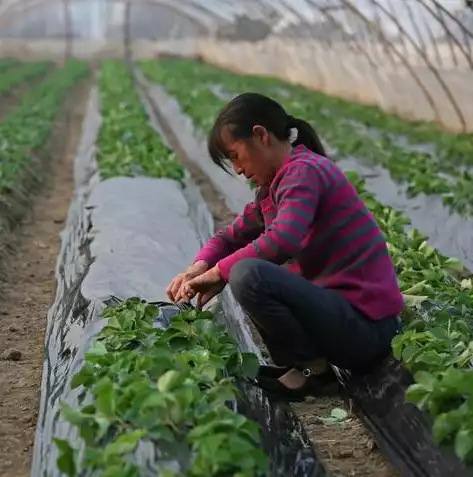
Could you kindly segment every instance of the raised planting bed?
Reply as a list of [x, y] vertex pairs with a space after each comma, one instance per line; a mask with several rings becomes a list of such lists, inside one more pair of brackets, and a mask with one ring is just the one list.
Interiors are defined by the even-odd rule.
[[139, 93], [134, 87], [132, 75], [127, 71], [123, 63], [119, 61], [107, 61], [100, 71], [100, 97], [103, 121], [98, 138], [98, 153], [97, 157], [102, 177], [106, 178], [118, 176], [136, 176], [165, 177], [177, 180], [184, 179], [184, 170], [176, 159], [174, 154], [150, 126], [144, 107], [140, 100]]
[[[22, 98], [19, 104], [6, 115], [0, 124], [0, 135], [2, 142], [0, 168], [0, 222], [2, 233], [0, 240], [4, 240], [6, 235], [17, 223], [22, 216], [28, 203], [29, 194], [32, 184], [36, 181], [41, 168], [40, 161], [37, 154], [50, 134], [55, 119], [59, 111], [64, 98], [78, 80], [83, 77], [88, 71], [85, 64], [73, 61], [67, 64], [63, 68], [55, 70], [37, 86], [29, 90]], [[35, 66], [38, 73], [43, 66]]]
[[[158, 62], [154, 61], [141, 62], [140, 66], [149, 77], [165, 86], [169, 92], [181, 100], [185, 111], [197, 95], [203, 100], [213, 94], [208, 87], [222, 86], [230, 94], [248, 90], [263, 92], [283, 102], [293, 115], [307, 118], [330, 144], [343, 156], [352, 155], [360, 156], [386, 167], [394, 179], [405, 184], [409, 195], [439, 195], [445, 205], [462, 215], [471, 216], [473, 212], [473, 180], [469, 170], [473, 165], [473, 135], [445, 133], [432, 123], [409, 124], [376, 108], [354, 104], [272, 78], [238, 75], [201, 63], [189, 60], [164, 59]], [[402, 141], [415, 146], [422, 142], [424, 147], [405, 148]], [[205, 122], [211, 120], [212, 115], [208, 115], [199, 126], [207, 129]], [[377, 135], [369, 134], [368, 126], [376, 129]], [[188, 83], [191, 77], [198, 79], [195, 83]], [[425, 144], [432, 145], [432, 152]], [[403, 134], [401, 141], [396, 137]]]
[[[341, 370], [340, 377], [357, 404], [371, 430], [375, 431], [379, 445], [405, 475], [455, 476], [471, 475], [459, 462], [470, 463], [473, 459], [473, 444], [470, 426], [472, 420], [469, 383], [472, 377], [470, 344], [472, 340], [470, 317], [473, 303], [472, 284], [469, 274], [458, 260], [446, 257], [428, 244], [427, 238], [417, 230], [404, 231], [410, 220], [401, 213], [382, 204], [364, 188], [364, 182], [355, 174], [347, 173], [384, 231], [398, 273], [400, 285], [406, 298], [405, 332], [394, 340], [393, 347], [395, 357], [402, 361], [403, 367], [391, 361], [384, 364], [380, 372], [364, 379], [352, 378]], [[180, 91], [185, 90], [182, 77], [167, 63], [166, 69], [156, 65], [156, 78], [164, 78], [165, 84], [179, 98], [183, 97], [185, 109], [197, 125], [209, 125], [224, 101], [208, 94], [209, 88], [203, 89], [200, 96], [199, 76], [186, 78], [188, 91], [193, 88], [194, 94], [185, 96], [173, 89], [175, 85], [165, 79], [173, 72], [180, 84]], [[430, 412], [426, 415], [404, 400], [404, 393], [407, 386], [407, 400]], [[154, 63], [147, 63], [144, 68], [149, 77], [154, 77]], [[434, 444], [434, 440], [451, 448], [443, 449]], [[160, 96], [161, 103], [165, 104], [165, 96]], [[408, 444], [403, 447], [400, 443], [406, 439]], [[233, 78], [228, 72], [221, 76]], [[234, 83], [241, 78], [235, 75]], [[218, 186], [215, 177], [209, 176]], [[459, 459], [453, 458], [453, 450]], [[379, 380], [383, 373], [389, 374]], [[201, 103], [205, 96], [206, 104]]]
[[[169, 280], [190, 263], [201, 244], [200, 234], [209, 234], [211, 219], [200, 196], [171, 152], [149, 122], [131, 79], [131, 74], [121, 62], [104, 63], [100, 73], [100, 91], [92, 90], [84, 126], [84, 137], [75, 162], [76, 192], [70, 209], [56, 271], [58, 290], [55, 303], [49, 312], [40, 414], [36, 438], [32, 475], [173, 476], [284, 476], [317, 477], [325, 475], [312, 450], [295, 431], [284, 407], [267, 406], [258, 412], [280, 417], [281, 428], [265, 429], [266, 421], [257, 423], [230, 409], [253, 402], [243, 395], [242, 375], [254, 375], [257, 362], [255, 355], [236, 349], [241, 344], [227, 336], [223, 328], [210, 320], [211, 313], [186, 312], [170, 321], [157, 316], [157, 308], [140, 301], [152, 302], [163, 299]], [[114, 156], [119, 161], [125, 149], [129, 155], [122, 166], [128, 177], [118, 168], [111, 168], [109, 159]], [[148, 149], [130, 138], [153, 141]], [[125, 300], [120, 306], [107, 306], [118, 302], [116, 298]], [[149, 130], [150, 136], [144, 136], [143, 128]], [[136, 156], [135, 169], [130, 165]], [[277, 440], [279, 449], [273, 449]]]
[[[108, 322], [85, 355], [85, 365], [71, 380], [72, 389], [82, 386], [92, 394], [91, 402], [77, 410], [64, 403], [61, 407], [63, 416], [78, 429], [85, 444], [82, 468], [101, 471], [106, 475], [160, 475], [168, 477], [189, 476], [237, 475], [246, 476], [264, 475], [268, 469], [267, 457], [261, 447], [259, 430], [256, 424], [232, 410], [231, 406], [237, 395], [234, 378], [255, 377], [258, 367], [256, 355], [240, 353], [235, 342], [229, 338], [221, 325], [216, 324], [212, 312], [185, 311], [173, 317], [170, 322], [158, 314], [159, 308], [142, 302], [133, 298], [118, 306], [107, 308], [102, 315]], [[74, 475], [74, 451], [66, 440], [55, 440], [60, 451], [59, 468], [69, 475]], [[148, 455], [149, 467], [144, 473], [139, 451]]]

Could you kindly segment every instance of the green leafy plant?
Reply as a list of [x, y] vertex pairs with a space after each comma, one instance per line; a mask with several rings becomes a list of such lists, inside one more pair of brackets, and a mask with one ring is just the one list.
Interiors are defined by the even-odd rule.
[[[71, 61], [62, 68], [54, 71], [39, 85], [28, 91], [22, 98], [19, 105], [9, 112], [3, 119], [0, 125], [0, 194], [6, 194], [18, 186], [24, 172], [30, 165], [32, 161], [32, 151], [40, 147], [49, 135], [55, 118], [66, 95], [77, 81], [86, 75], [88, 70], [86, 64], [78, 61]], [[41, 67], [32, 67], [37, 73]]]
[[[212, 86], [219, 85], [231, 94], [246, 91], [254, 91], [269, 95], [282, 102], [293, 115], [303, 117], [310, 121], [329, 144], [337, 150], [337, 157], [357, 156], [381, 164], [389, 171], [394, 180], [405, 183], [409, 194], [439, 195], [445, 204], [461, 214], [469, 216], [473, 214], [473, 177], [470, 170], [473, 166], [473, 134], [454, 134], [442, 131], [436, 125], [429, 123], [407, 123], [376, 108], [348, 102], [272, 78], [238, 75], [205, 64], [187, 60], [166, 59], [159, 61], [144, 61], [139, 64], [149, 78], [160, 83], [179, 100], [184, 111], [191, 116], [198, 116], [196, 123], [204, 132], [208, 131], [215, 116], [215, 105], [222, 106], [227, 102], [212, 91]], [[431, 154], [415, 148], [411, 149], [400, 146], [395, 135], [400, 135], [413, 145], [426, 142], [434, 146], [435, 154]], [[376, 128], [377, 136], [367, 134], [367, 128]], [[192, 110], [199, 110], [198, 114], [192, 114]]]
[[184, 170], [182, 166], [176, 159], [174, 152], [165, 146], [160, 136], [156, 134], [149, 123], [148, 117], [135, 87], [131, 73], [122, 61], [111, 61], [104, 62], [100, 74], [100, 89], [101, 111], [103, 118], [97, 142], [98, 150], [98, 162], [102, 178], [108, 178], [118, 176], [138, 176], [165, 177], [177, 180], [184, 179]]
[[[415, 229], [405, 232], [410, 222], [405, 215], [380, 203], [366, 190], [363, 179], [351, 171], [348, 176], [375, 217], [386, 237], [406, 303], [404, 315], [405, 331], [393, 340], [393, 353], [413, 374], [416, 383], [407, 390], [407, 399], [429, 412], [433, 419], [433, 434], [438, 442], [453, 444], [457, 455], [464, 461], [473, 463], [473, 386], [469, 386], [473, 378], [473, 338], [471, 312], [473, 308], [472, 280], [471, 275], [458, 260], [444, 256], [428, 244], [428, 238]], [[323, 108], [329, 106], [343, 118], [345, 107], [357, 118], [368, 124], [372, 113], [379, 123], [390, 132], [408, 133], [411, 127], [418, 131], [409, 136], [415, 139], [432, 139], [427, 125], [402, 125], [400, 120], [383, 115], [372, 108], [359, 107], [273, 79], [242, 76], [219, 70], [210, 66], [186, 60], [165, 60], [158, 62], [142, 62], [141, 66], [148, 77], [159, 82], [180, 101], [183, 109], [201, 130], [206, 132], [225, 100], [210, 92], [209, 85], [219, 84], [231, 92], [254, 90], [277, 96], [278, 88], [284, 87], [289, 93], [289, 98], [280, 91], [278, 99], [292, 108], [291, 112], [307, 118], [330, 118], [321, 122], [322, 137], [330, 143], [334, 143], [345, 154], [370, 155], [370, 148], [379, 155], [378, 159], [399, 179], [406, 178], [410, 170], [415, 178], [416, 168], [430, 180], [431, 160], [425, 155], [417, 156], [391, 148], [382, 140], [376, 143], [361, 136], [342, 122], [323, 114]], [[429, 193], [440, 192], [435, 182], [421, 187], [424, 192], [430, 187]]]
[[0, 72], [4, 73], [5, 72], [9, 69], [19, 64], [19, 61], [18, 61], [11, 59], [1, 59], [0, 62]]
[[[214, 320], [211, 312], [186, 311], [173, 318], [167, 329], [158, 329], [152, 325], [159, 309], [134, 297], [117, 306], [107, 308], [102, 316], [108, 321], [85, 356], [85, 362], [80, 372], [73, 377], [72, 388], [86, 388], [91, 398], [80, 410], [62, 402], [62, 416], [78, 429], [83, 445], [80, 449], [74, 449], [67, 440], [55, 439], [59, 452], [58, 467], [66, 475], [73, 477], [81, 470], [88, 469], [108, 477], [128, 477], [146, 475], [157, 475], [169, 477], [251, 477], [264, 475], [269, 463], [261, 448], [258, 425], [233, 411], [226, 404], [237, 396], [236, 378], [255, 377], [259, 366], [255, 354], [240, 353], [235, 343]], [[153, 471], [140, 466], [137, 456], [141, 448], [155, 449], [158, 456]], [[177, 460], [179, 469], [169, 464]]]
[[45, 74], [48, 68], [48, 64], [44, 62], [35, 62], [16, 65], [7, 64], [5, 70], [1, 71], [0, 84], [0, 94], [6, 93], [16, 86], [20, 85], [29, 80]]

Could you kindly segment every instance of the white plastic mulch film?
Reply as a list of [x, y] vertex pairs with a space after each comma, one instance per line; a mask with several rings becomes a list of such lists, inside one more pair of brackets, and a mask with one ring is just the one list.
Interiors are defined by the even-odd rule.
[[152, 57], [161, 52], [200, 57], [220, 66], [235, 68], [243, 72], [273, 75], [352, 100], [360, 100], [413, 119], [436, 121], [455, 131], [473, 131], [473, 12], [470, 0], [180, 0], [70, 0], [61, 2], [48, 0], [2, 0], [0, 4], [0, 45], [4, 56], [55, 57], [73, 55], [92, 59], [106, 55], [118, 56], [132, 52], [138, 56]]

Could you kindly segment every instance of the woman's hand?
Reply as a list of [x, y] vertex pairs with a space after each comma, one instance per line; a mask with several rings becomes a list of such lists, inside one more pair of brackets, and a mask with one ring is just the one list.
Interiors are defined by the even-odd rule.
[[194, 296], [198, 295], [198, 306], [203, 306], [212, 298], [217, 294], [220, 293], [225, 286], [225, 283], [221, 276], [218, 266], [216, 266], [206, 272], [190, 280], [183, 284], [183, 295], [190, 301]]
[[194, 263], [184, 272], [176, 276], [171, 282], [167, 288], [166, 292], [169, 298], [173, 302], [175, 302], [183, 300], [183, 295], [182, 297], [184, 291], [183, 286], [184, 284], [207, 271], [209, 267], [208, 263], [204, 261], [199, 261]]
[[224, 281], [223, 283], [216, 285], [208, 290], [207, 292], [203, 293], [198, 293], [197, 296], [197, 308], [200, 309], [205, 305], [213, 298], [221, 292], [224, 288], [226, 284]]

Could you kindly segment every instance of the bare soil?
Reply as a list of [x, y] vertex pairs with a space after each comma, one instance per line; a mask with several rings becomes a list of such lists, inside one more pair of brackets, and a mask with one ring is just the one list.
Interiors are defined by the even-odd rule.
[[[332, 472], [334, 477], [400, 477], [399, 473], [385, 460], [378, 450], [374, 441], [369, 433], [360, 421], [348, 407], [341, 397], [307, 398], [305, 403], [292, 404], [292, 408], [302, 423], [319, 456], [328, 470]], [[329, 425], [324, 424], [322, 419], [329, 417], [332, 410], [340, 407], [348, 412], [348, 418], [341, 423]]]
[[0, 476], [5, 477], [25, 477], [29, 475], [40, 391], [44, 351], [44, 334], [48, 310], [54, 298], [56, 284], [54, 274], [60, 243], [60, 233], [63, 227], [74, 186], [73, 181], [73, 160], [79, 141], [89, 85], [85, 81], [74, 89], [66, 100], [56, 121], [50, 138], [42, 151], [38, 151], [41, 167], [41, 188], [37, 188], [30, 211], [16, 230], [15, 243], [10, 245], [10, 253], [1, 262], [0, 296], [2, 300], [0, 336], [0, 449]]
[[[302, 423], [312, 443], [317, 454], [323, 462], [326, 469], [335, 477], [399, 477], [398, 473], [383, 457], [378, 450], [375, 443], [356, 415], [349, 410], [342, 398], [337, 396], [328, 398], [309, 398], [303, 403], [292, 405], [293, 409]], [[154, 108], [157, 118], [170, 145], [176, 153], [178, 158], [190, 173], [194, 181], [199, 187], [202, 195], [207, 204], [216, 224], [217, 229], [222, 227], [231, 222], [235, 217], [225, 204], [225, 200], [206, 175], [196, 164], [189, 160], [176, 137], [167, 123], [166, 119], [155, 106]], [[343, 422], [333, 425], [325, 425], [321, 419], [330, 416], [331, 411], [336, 408], [342, 408], [348, 412], [348, 418]], [[250, 321], [254, 342], [261, 348], [264, 357], [268, 357], [264, 344], [255, 328]]]

